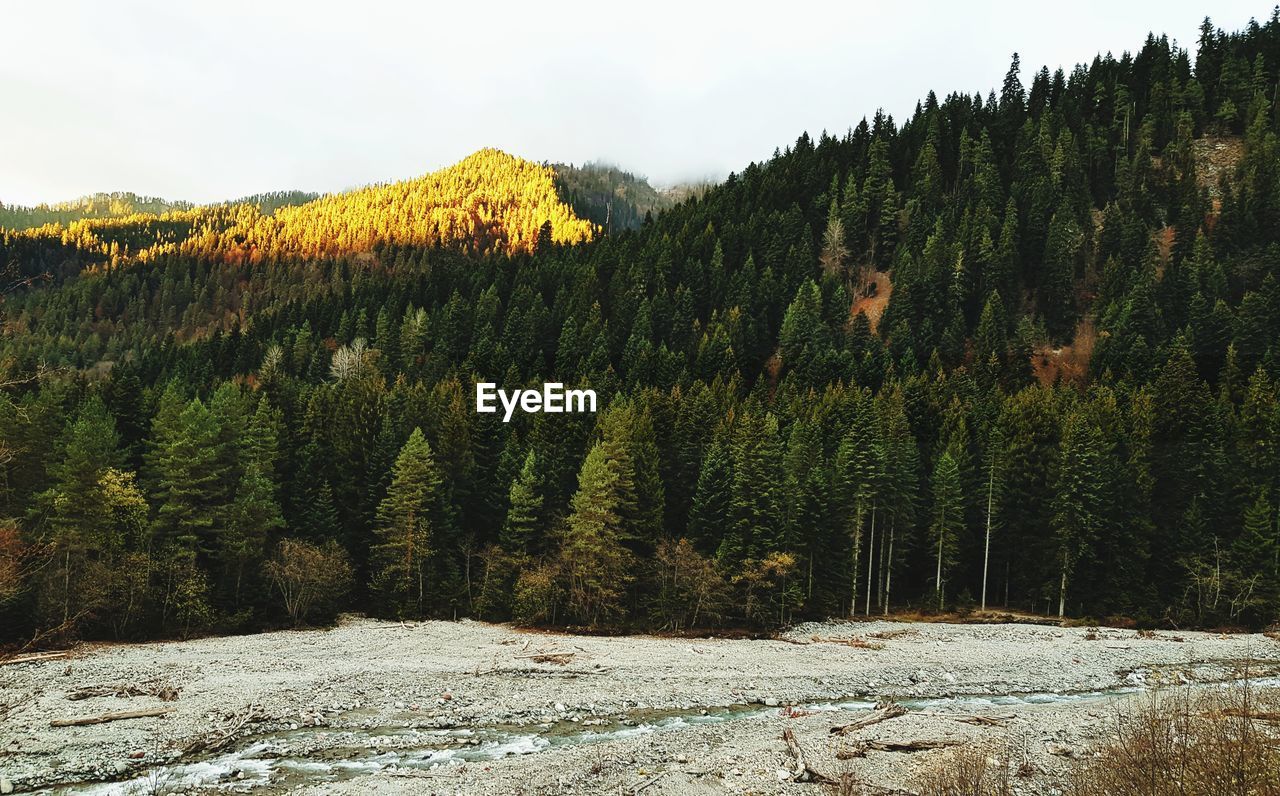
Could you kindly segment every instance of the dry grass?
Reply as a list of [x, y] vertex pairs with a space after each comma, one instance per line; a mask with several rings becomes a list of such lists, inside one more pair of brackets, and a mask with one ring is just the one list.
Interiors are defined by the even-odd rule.
[[1018, 772], [1025, 770], [1023, 764], [1015, 761], [1006, 750], [990, 745], [981, 744], [963, 748], [939, 758], [918, 775], [913, 785], [913, 791], [921, 796], [1012, 796], [1015, 792], [1014, 784]]
[[1276, 728], [1266, 720], [1276, 702], [1274, 695], [1264, 697], [1248, 684], [1201, 692], [1185, 688], [1166, 694], [1153, 693], [1128, 709], [1118, 708], [1111, 740], [1099, 747], [1074, 771], [1068, 792], [1072, 796], [1186, 796], [1190, 794], [1213, 794], [1217, 796], [1280, 796], [1280, 757]]
[[[1116, 707], [1107, 741], [1090, 750], [1070, 755], [1069, 767], [1050, 777], [1059, 781], [1051, 791], [1069, 796], [1280, 796], [1280, 694], [1260, 691], [1246, 680], [1241, 684], [1207, 689], [1184, 687], [1165, 693], [1156, 692]], [[910, 792], [925, 796], [1008, 796], [1026, 789], [1017, 781], [1043, 773], [1031, 761], [1024, 737], [1022, 747], [976, 744], [938, 756], [912, 780]]]

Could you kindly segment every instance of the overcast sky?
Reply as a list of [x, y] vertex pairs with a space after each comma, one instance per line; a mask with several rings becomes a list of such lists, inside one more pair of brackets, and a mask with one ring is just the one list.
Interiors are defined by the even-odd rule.
[[339, 4], [245, 0], [210, 2], [66, 2], [31, 0], [6, 4], [0, 31], [0, 202], [30, 204], [114, 189], [202, 202], [279, 189], [327, 191], [422, 174], [490, 145], [538, 161], [610, 160], [661, 183], [725, 174], [791, 143], [803, 130], [842, 132], [881, 106], [901, 119], [928, 90], [986, 92], [1000, 83], [1015, 49], [1022, 57], [1024, 84], [1041, 64], [1069, 69], [1101, 52], [1139, 49], [1148, 30], [1166, 33], [1192, 50], [1204, 14], [1229, 31], [1270, 15], [1270, 4], [1232, 0], [1076, 0], [1050, 16], [1029, 2], [839, 3], [583, 2], [350, 2]]

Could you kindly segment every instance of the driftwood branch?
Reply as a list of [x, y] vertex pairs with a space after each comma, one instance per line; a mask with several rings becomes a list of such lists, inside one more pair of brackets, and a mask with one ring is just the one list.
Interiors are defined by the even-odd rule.
[[830, 777], [815, 770], [808, 764], [802, 748], [795, 736], [792, 728], [788, 727], [783, 730], [783, 739], [794, 762], [791, 777], [792, 781], [799, 782], [810, 782], [834, 785], [839, 783]]
[[905, 715], [908, 711], [903, 705], [892, 703], [882, 708], [878, 708], [872, 715], [863, 717], [845, 725], [832, 727], [830, 733], [844, 735], [884, 721]]
[[575, 652], [540, 652], [538, 653], [514, 655], [515, 659], [528, 659], [538, 663], [551, 663], [559, 665], [566, 665], [573, 659], [576, 654]]
[[136, 710], [112, 712], [90, 716], [67, 719], [55, 719], [50, 721], [50, 727], [65, 727], [95, 725], [120, 720], [161, 716], [171, 712], [174, 708], [153, 708]]
[[242, 714], [232, 717], [230, 723], [211, 734], [194, 740], [186, 745], [181, 752], [186, 755], [202, 752], [210, 752], [219, 750], [233, 741], [240, 730], [248, 723], [264, 718], [260, 706], [250, 705]]
[[164, 682], [148, 681], [139, 685], [131, 684], [121, 684], [86, 686], [67, 693], [66, 699], [74, 701], [103, 696], [114, 696], [118, 698], [153, 696], [165, 702], [173, 702], [179, 698], [181, 689]]
[[396, 623], [392, 623], [380, 624], [365, 629], [375, 631], [402, 630], [413, 630], [418, 626], [415, 624], [402, 622]]
[[920, 739], [922, 740], [900, 741], [862, 740], [854, 742], [846, 749], [837, 754], [840, 759], [861, 758], [871, 751], [910, 753], [957, 746], [962, 744], [962, 741], [951, 739]]
[[27, 663], [61, 659], [71, 655], [69, 650], [30, 654], [4, 659], [0, 659], [0, 665], [7, 665]]
[[935, 717], [947, 719], [976, 726], [993, 727], [1003, 727], [1016, 717], [1011, 714], [992, 716], [988, 716], [973, 714], [957, 714], [942, 712], [919, 712], [914, 715]]

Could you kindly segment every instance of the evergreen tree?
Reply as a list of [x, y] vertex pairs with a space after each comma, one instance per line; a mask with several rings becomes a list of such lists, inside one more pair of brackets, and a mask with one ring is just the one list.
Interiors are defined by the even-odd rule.
[[722, 431], [716, 433], [701, 464], [690, 512], [688, 527], [690, 537], [702, 552], [724, 550], [727, 558], [735, 558], [741, 555], [742, 543], [736, 537], [732, 528], [726, 533], [721, 532], [730, 511], [733, 479], [731, 457], [724, 438], [726, 434]]
[[224, 485], [229, 477], [219, 440], [219, 427], [212, 413], [199, 399], [192, 399], [177, 418], [175, 427], [161, 429], [153, 461], [157, 473], [154, 500], [158, 505], [154, 522], [156, 538], [163, 544], [171, 544], [182, 550], [200, 554], [202, 559], [213, 553], [224, 525], [227, 493]]
[[518, 475], [511, 483], [509, 494], [509, 507], [500, 537], [500, 542], [504, 549], [515, 554], [527, 554], [535, 551], [542, 520], [543, 502], [536, 453], [530, 449]]
[[622, 544], [623, 534], [622, 502], [616, 461], [609, 458], [603, 443], [597, 443], [590, 449], [580, 471], [578, 489], [571, 502], [571, 511], [566, 524], [560, 557], [562, 568], [568, 581], [569, 611], [581, 622], [592, 626], [613, 619], [620, 613], [623, 590], [632, 577], [630, 571], [631, 556]]
[[1058, 617], [1064, 616], [1068, 583], [1074, 568], [1083, 553], [1094, 540], [1104, 522], [1103, 443], [1099, 429], [1086, 416], [1084, 409], [1068, 414], [1063, 426], [1054, 508], [1053, 525], [1058, 551], [1060, 578], [1058, 593]]
[[390, 609], [399, 614], [422, 615], [427, 611], [425, 584], [428, 558], [431, 554], [442, 484], [430, 446], [420, 428], [415, 427], [396, 460], [388, 493], [378, 506], [376, 533], [378, 541], [372, 552], [372, 588]]
[[744, 414], [734, 429], [732, 447], [732, 475], [729, 510], [723, 521], [729, 525], [729, 531], [716, 554], [722, 562], [737, 564], [744, 558], [758, 558], [778, 548], [783, 530], [780, 495], [782, 452], [777, 420], [772, 414], [753, 412]]
[[256, 569], [255, 565], [265, 558], [269, 535], [285, 526], [270, 479], [262, 472], [257, 462], [250, 462], [246, 467], [238, 485], [235, 498], [230, 510], [226, 528], [220, 541], [222, 559], [227, 566], [232, 584], [232, 605], [238, 609], [241, 603], [242, 585], [246, 573]]

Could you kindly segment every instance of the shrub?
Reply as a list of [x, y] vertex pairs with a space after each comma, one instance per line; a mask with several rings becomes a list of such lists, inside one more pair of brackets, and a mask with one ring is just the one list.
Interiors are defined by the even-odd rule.
[[298, 539], [283, 539], [279, 544], [273, 557], [264, 566], [264, 575], [280, 594], [284, 608], [296, 627], [315, 615], [331, 615], [339, 608], [351, 585], [352, 571], [346, 552], [332, 539], [319, 546]]

